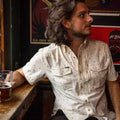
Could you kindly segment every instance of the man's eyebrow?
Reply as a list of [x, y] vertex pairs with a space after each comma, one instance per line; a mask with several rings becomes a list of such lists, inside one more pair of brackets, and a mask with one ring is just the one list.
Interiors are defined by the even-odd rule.
[[89, 11], [79, 11], [78, 14], [89, 13]]

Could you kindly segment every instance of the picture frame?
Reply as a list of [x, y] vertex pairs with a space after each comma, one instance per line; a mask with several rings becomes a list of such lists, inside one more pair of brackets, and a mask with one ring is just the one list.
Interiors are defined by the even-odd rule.
[[30, 0], [30, 44], [50, 44], [50, 40], [45, 37], [46, 24], [48, 15], [48, 9], [52, 4], [52, 2], [48, 0]]

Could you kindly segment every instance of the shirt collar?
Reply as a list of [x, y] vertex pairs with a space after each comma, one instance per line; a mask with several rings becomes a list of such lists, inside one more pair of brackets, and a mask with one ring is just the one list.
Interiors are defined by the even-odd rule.
[[[70, 50], [69, 46], [68, 46], [64, 44], [63, 45], [62, 43], [61, 48], [63, 51], [64, 52], [66, 53], [69, 48]], [[84, 47], [86, 47], [88, 39], [87, 41], [87, 38], [85, 38], [84, 42], [79, 46], [83, 48]]]
[[87, 41], [87, 38], [85, 38], [84, 42], [79, 46], [82, 47], [86, 47], [88, 39]]

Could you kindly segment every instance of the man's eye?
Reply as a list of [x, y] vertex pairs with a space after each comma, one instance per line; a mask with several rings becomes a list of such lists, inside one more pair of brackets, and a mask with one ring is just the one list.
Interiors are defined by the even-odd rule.
[[84, 14], [80, 14], [79, 17], [84, 17], [86, 15]]

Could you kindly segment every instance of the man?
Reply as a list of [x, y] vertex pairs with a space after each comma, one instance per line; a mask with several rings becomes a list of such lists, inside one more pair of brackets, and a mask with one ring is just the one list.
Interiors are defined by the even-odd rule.
[[[119, 85], [117, 81], [118, 75], [115, 70], [114, 67], [109, 49], [109, 47], [105, 43], [91, 39], [87, 38], [91, 33], [91, 23], [93, 22], [93, 18], [89, 14], [89, 10], [83, 0], [58, 0], [51, 8], [49, 12], [49, 17], [47, 23], [48, 25], [47, 30], [47, 34], [52, 41], [53, 39], [53, 43], [46, 47], [40, 49], [26, 65], [22, 68], [14, 72], [14, 83], [15, 81], [14, 87], [21, 85], [26, 80], [32, 85], [44, 78], [48, 77], [52, 85], [53, 91], [55, 95], [55, 102], [53, 111], [53, 115], [51, 120], [116, 120], [120, 120], [120, 96], [119, 89], [120, 91]], [[108, 86], [116, 114], [116, 118], [114, 112], [109, 112], [107, 108], [107, 104], [105, 92], [105, 85], [106, 81]]]

